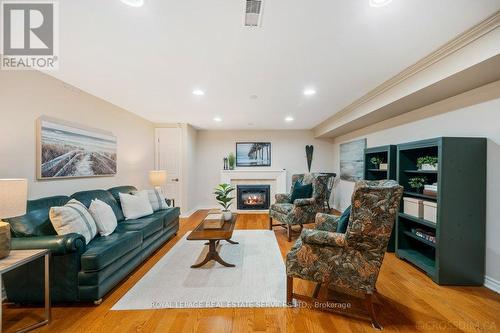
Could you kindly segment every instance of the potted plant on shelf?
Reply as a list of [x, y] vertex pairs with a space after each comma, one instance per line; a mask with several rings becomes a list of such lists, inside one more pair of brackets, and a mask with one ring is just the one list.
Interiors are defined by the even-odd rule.
[[378, 156], [375, 156], [371, 158], [370, 161], [375, 168], [375, 169], [379, 169], [380, 165], [383, 163], [383, 159], [382, 158]]
[[231, 152], [230, 154], [229, 152], [228, 158], [229, 170], [234, 170], [235, 166], [235, 155]]
[[222, 212], [225, 221], [227, 221], [231, 219], [232, 218], [232, 214], [229, 208], [231, 207], [232, 201], [235, 197], [230, 197], [230, 193], [235, 190], [235, 188], [229, 184], [225, 183], [222, 183], [217, 186], [214, 190], [214, 194], [216, 195], [216, 199], [219, 204], [223, 207]]
[[438, 166], [438, 158], [434, 156], [422, 156], [424, 157], [419, 157], [417, 160], [417, 166], [418, 170], [427, 171], [436, 171]]
[[412, 177], [414, 178], [410, 178], [408, 182], [409, 186], [417, 193], [422, 193], [423, 191], [424, 186], [426, 182], [426, 178], [424, 177]]

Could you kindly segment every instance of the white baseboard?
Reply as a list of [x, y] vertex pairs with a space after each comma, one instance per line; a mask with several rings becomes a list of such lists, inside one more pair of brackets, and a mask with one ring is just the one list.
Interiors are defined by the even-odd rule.
[[494, 291], [498, 293], [500, 293], [500, 281], [497, 280], [493, 278], [486, 276], [485, 275], [485, 280], [484, 285], [485, 287]]
[[194, 208], [187, 212], [181, 213], [180, 217], [183, 218], [188, 218], [193, 214], [195, 213], [199, 210], [207, 210], [215, 208], [216, 207], [210, 206], [199, 206], [195, 208]]

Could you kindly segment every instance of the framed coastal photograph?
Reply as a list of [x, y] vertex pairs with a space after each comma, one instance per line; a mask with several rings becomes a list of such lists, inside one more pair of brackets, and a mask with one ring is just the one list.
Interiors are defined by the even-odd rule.
[[271, 166], [271, 142], [240, 142], [236, 144], [236, 166], [239, 167], [268, 166]]
[[37, 179], [43, 180], [67, 178], [111, 176], [116, 175], [117, 169], [117, 141], [115, 136], [111, 133], [106, 131], [95, 129], [64, 121], [46, 117], [40, 117], [37, 122]]
[[364, 167], [364, 151], [366, 147], [367, 141], [366, 139], [363, 139], [340, 144], [340, 179], [348, 181], [357, 181], [363, 179]]

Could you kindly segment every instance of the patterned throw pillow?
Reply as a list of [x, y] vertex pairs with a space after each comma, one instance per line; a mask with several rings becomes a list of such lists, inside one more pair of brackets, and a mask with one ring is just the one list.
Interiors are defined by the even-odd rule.
[[97, 235], [97, 227], [95, 222], [85, 205], [74, 199], [71, 199], [65, 206], [57, 207], [52, 207], [49, 212], [50, 220], [58, 235], [62, 235], [72, 233], [77, 233], [83, 235], [87, 244]]
[[146, 193], [148, 197], [150, 203], [153, 209], [153, 211], [163, 210], [169, 208], [169, 206], [167, 205], [165, 196], [159, 190], [155, 189], [151, 190], [144, 190], [138, 193]]

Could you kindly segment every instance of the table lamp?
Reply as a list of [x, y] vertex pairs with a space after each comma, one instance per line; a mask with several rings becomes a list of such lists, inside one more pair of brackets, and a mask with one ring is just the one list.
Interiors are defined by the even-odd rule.
[[11, 237], [10, 230], [10, 224], [2, 221], [2, 219], [20, 216], [26, 214], [27, 196], [27, 179], [0, 179], [0, 259], [9, 256], [11, 245], [10, 241]]
[[153, 170], [149, 172], [149, 181], [151, 185], [155, 187], [155, 189], [156, 189], [161, 192], [161, 186], [167, 183], [167, 171], [165, 170]]

